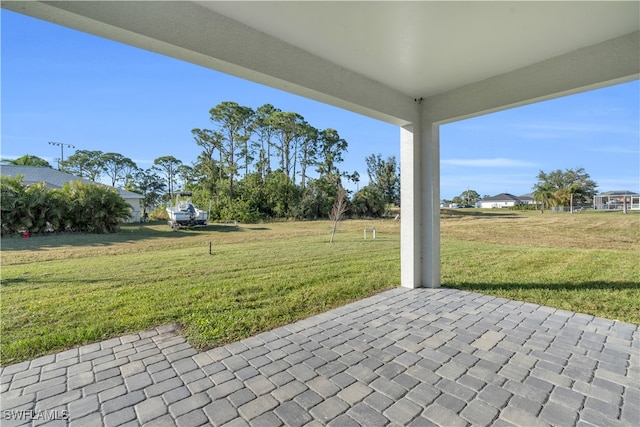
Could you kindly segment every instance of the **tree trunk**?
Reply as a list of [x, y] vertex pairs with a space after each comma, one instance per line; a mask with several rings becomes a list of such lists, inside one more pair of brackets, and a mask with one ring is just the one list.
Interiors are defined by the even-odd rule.
[[346, 191], [343, 187], [339, 187], [333, 207], [330, 213], [330, 218], [333, 222], [333, 227], [330, 242], [332, 244], [337, 227], [338, 222], [343, 218], [347, 206], [345, 201], [346, 197]]
[[333, 225], [332, 233], [330, 239], [330, 243], [332, 243], [334, 238], [334, 237], [337, 227], [338, 220], [334, 220]]
[[574, 213], [573, 206], [573, 193], [571, 193], [570, 196], [570, 213], [572, 214]]

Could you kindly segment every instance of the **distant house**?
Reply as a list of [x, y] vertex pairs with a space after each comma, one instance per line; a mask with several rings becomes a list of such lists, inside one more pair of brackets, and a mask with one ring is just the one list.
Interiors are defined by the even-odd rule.
[[458, 203], [454, 203], [444, 200], [440, 202], [440, 207], [443, 208], [461, 208], [462, 206], [462, 205]]
[[[52, 189], [57, 189], [61, 188], [67, 183], [77, 181], [81, 181], [88, 184], [92, 184], [105, 185], [98, 183], [47, 167], [32, 166], [0, 165], [0, 175], [13, 177], [19, 175], [23, 176], [23, 184], [27, 185], [44, 182], [47, 188]], [[126, 190], [116, 189], [120, 195], [132, 208], [132, 217], [130, 222], [135, 222], [140, 221], [141, 213], [141, 202], [144, 196]]]
[[511, 194], [507, 193], [502, 193], [495, 196], [485, 198], [479, 201], [480, 208], [508, 208], [519, 205], [523, 204], [520, 198]]
[[521, 204], [526, 205], [533, 205], [537, 203], [533, 200], [533, 195], [530, 193], [528, 194], [521, 195], [517, 197], [521, 202]]
[[617, 190], [615, 191], [608, 191], [595, 196], [593, 201], [594, 205], [594, 209], [607, 210], [624, 210], [625, 208], [631, 210], [640, 210], [640, 194], [626, 190]]

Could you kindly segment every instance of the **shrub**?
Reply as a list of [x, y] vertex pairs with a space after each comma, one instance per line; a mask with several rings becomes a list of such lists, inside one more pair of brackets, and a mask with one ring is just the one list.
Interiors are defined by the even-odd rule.
[[516, 205], [509, 208], [511, 210], [521, 211], [536, 210], [540, 208], [535, 204], [519, 204], [521, 205]]
[[2, 177], [2, 235], [26, 231], [34, 234], [57, 229], [62, 223], [66, 199], [58, 190], [48, 190], [43, 182], [27, 186], [22, 183], [23, 176], [15, 177]]
[[292, 214], [295, 219], [305, 219], [312, 220], [320, 218], [328, 218], [334, 203], [338, 189], [337, 185], [322, 178], [318, 179], [310, 180], [307, 186], [303, 191], [299, 202], [292, 207]]
[[301, 191], [300, 187], [293, 184], [288, 176], [281, 171], [275, 171], [266, 176], [264, 189], [265, 197], [265, 204], [262, 210], [271, 218], [287, 218], [292, 215], [292, 211], [299, 202], [301, 198]]
[[80, 181], [65, 184], [63, 190], [68, 196], [70, 202], [68, 211], [65, 216], [69, 222], [66, 224], [71, 231], [79, 231], [102, 234], [118, 231], [121, 223], [131, 217], [130, 207], [114, 188], [93, 184], [86, 184]]
[[149, 216], [150, 220], [157, 220], [168, 221], [169, 217], [165, 207], [156, 207], [154, 210], [149, 213]]
[[354, 195], [352, 203], [352, 213], [359, 217], [371, 217], [378, 218], [384, 216], [386, 209], [386, 201], [383, 193], [377, 186], [368, 185], [364, 187]]
[[221, 211], [221, 220], [236, 220], [243, 223], [256, 223], [260, 221], [261, 217], [260, 212], [253, 208], [249, 202], [242, 200], [235, 200], [230, 207], [223, 208]]
[[1, 200], [0, 204], [1, 208], [1, 229], [3, 235], [17, 232], [25, 227], [23, 221], [25, 217], [23, 214], [22, 204], [20, 200], [23, 196], [24, 192], [24, 187], [21, 176], [15, 177], [11, 177], [1, 176]]
[[24, 215], [24, 221], [25, 229], [32, 233], [40, 233], [52, 229], [53, 224], [59, 224], [63, 213], [64, 203], [54, 196], [56, 193], [46, 189], [45, 183], [38, 183], [32, 185], [26, 186], [22, 199], [23, 203], [21, 215]]

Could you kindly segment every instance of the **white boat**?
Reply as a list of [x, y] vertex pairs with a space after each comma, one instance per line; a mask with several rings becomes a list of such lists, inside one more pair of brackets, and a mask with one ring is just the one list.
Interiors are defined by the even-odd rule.
[[207, 226], [208, 212], [201, 210], [194, 206], [191, 200], [192, 192], [180, 192], [176, 197], [174, 205], [166, 208], [169, 218], [168, 225], [173, 228]]

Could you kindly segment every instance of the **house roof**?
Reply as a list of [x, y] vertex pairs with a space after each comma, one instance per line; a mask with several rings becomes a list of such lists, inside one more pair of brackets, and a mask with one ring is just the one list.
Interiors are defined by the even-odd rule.
[[600, 193], [599, 195], [602, 196], [640, 196], [640, 194], [638, 193], [626, 190], [612, 190], [614, 191], [609, 191]]
[[[39, 166], [5, 165], [0, 165], [0, 175], [11, 176], [13, 177], [19, 175], [23, 175], [23, 183], [28, 185], [37, 183], [44, 182], [47, 187], [51, 189], [57, 189], [61, 188], [67, 183], [77, 181], [81, 181], [87, 184], [91, 184], [106, 185], [99, 183], [51, 168]], [[141, 199], [145, 197], [140, 194], [120, 189], [115, 189], [119, 191], [121, 197], [128, 199]]]
[[495, 196], [489, 197], [481, 200], [481, 202], [496, 201], [521, 201], [518, 197], [508, 193], [502, 193]]
[[85, 183], [90, 183], [94, 184], [95, 182], [87, 179], [78, 177], [71, 174], [47, 167], [35, 166], [9, 165], [0, 165], [0, 174], [7, 176], [12, 176], [23, 175], [23, 184], [33, 184], [43, 182], [47, 185], [48, 188], [62, 188], [65, 183], [76, 181], [81, 181]]

